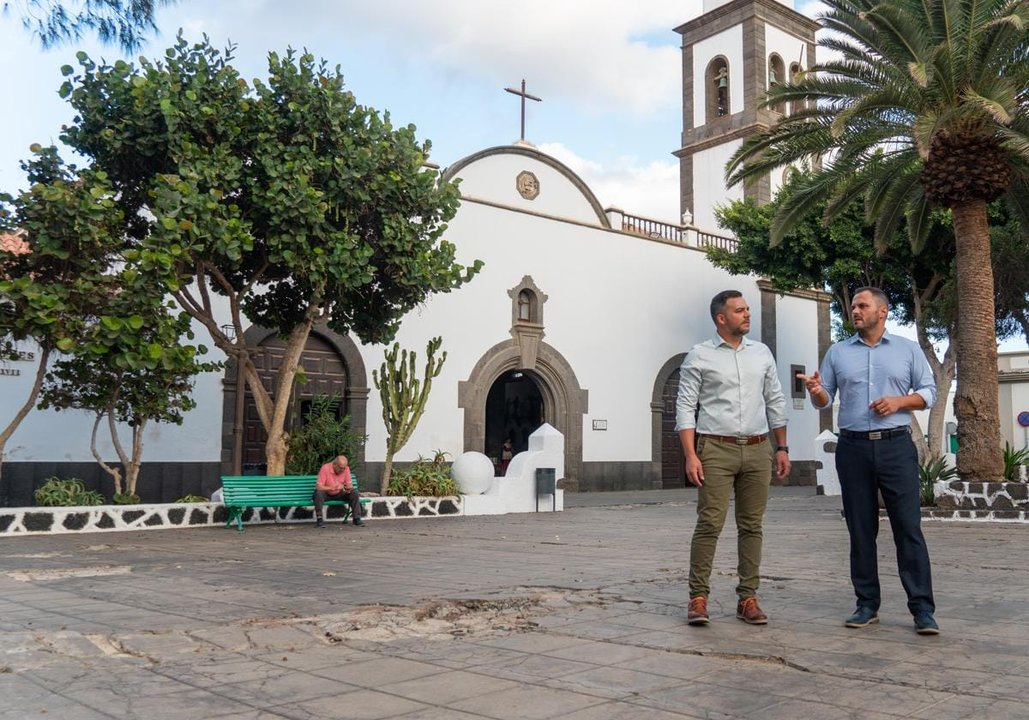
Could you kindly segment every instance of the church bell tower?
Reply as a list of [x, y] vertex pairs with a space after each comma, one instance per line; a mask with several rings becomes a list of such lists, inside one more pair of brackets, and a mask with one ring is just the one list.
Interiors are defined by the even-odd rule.
[[750, 196], [759, 202], [768, 202], [784, 181], [780, 170], [748, 187], [725, 188], [724, 171], [726, 163], [747, 136], [772, 126], [781, 115], [796, 110], [792, 107], [761, 108], [757, 107], [769, 87], [809, 68], [814, 63], [816, 22], [792, 9], [790, 0], [704, 0], [703, 15], [675, 29], [682, 36], [683, 124], [681, 148], [674, 153], [680, 160], [680, 213], [692, 213], [694, 225], [704, 230], [716, 230], [713, 206]]

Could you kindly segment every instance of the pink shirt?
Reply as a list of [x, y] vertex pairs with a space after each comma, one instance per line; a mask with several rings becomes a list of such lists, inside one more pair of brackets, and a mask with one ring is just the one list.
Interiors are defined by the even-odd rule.
[[334, 469], [332, 461], [323, 465], [319, 472], [317, 480], [317, 487], [325, 490], [331, 493], [337, 493], [342, 489], [350, 489], [352, 485], [351, 472], [349, 466], [344, 468], [341, 472], [337, 474]]

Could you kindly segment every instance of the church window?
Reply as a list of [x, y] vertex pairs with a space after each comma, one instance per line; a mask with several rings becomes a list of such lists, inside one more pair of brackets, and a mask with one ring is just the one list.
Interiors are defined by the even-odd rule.
[[715, 57], [709, 64], [705, 76], [706, 81], [705, 92], [706, 122], [713, 122], [716, 118], [731, 115], [730, 98], [730, 74], [727, 60], [723, 56]]
[[[782, 58], [777, 54], [772, 53], [768, 60], [768, 89], [770, 90], [774, 87], [781, 85], [785, 82], [785, 67]], [[782, 115], [785, 109], [782, 104], [777, 104], [771, 108]]]
[[507, 292], [512, 302], [512, 321], [513, 329], [543, 325], [543, 305], [548, 297], [535, 284], [530, 276], [524, 276], [521, 283]]
[[519, 321], [528, 322], [533, 321], [533, 312], [534, 298], [532, 293], [528, 290], [521, 290], [518, 295], [518, 308], [517, 317]]

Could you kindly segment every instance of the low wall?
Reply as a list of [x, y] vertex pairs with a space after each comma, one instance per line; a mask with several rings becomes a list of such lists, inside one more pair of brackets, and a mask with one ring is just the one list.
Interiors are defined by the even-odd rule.
[[[226, 523], [228, 513], [223, 505], [215, 503], [115, 505], [68, 507], [36, 507], [0, 508], [0, 537], [16, 535], [130, 531], [214, 526]], [[455, 516], [464, 515], [464, 503], [462, 497], [373, 497], [365, 508], [366, 517], [373, 519], [395, 519]], [[247, 509], [243, 515], [244, 525], [275, 523], [313, 522], [313, 510], [307, 507]], [[327, 520], [339, 519], [343, 512], [342, 506], [326, 506]]]
[[1018, 482], [974, 482], [958, 480], [947, 483], [939, 482], [935, 485], [936, 507], [930, 511], [933, 518], [962, 520], [996, 520], [1029, 522], [1029, 484]]

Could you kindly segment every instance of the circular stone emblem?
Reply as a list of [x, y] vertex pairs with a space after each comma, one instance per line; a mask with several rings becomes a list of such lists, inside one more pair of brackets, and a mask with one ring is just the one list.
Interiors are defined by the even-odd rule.
[[516, 187], [520, 195], [527, 200], [534, 200], [539, 194], [540, 186], [538, 179], [532, 172], [526, 171], [521, 171], [516, 178]]

